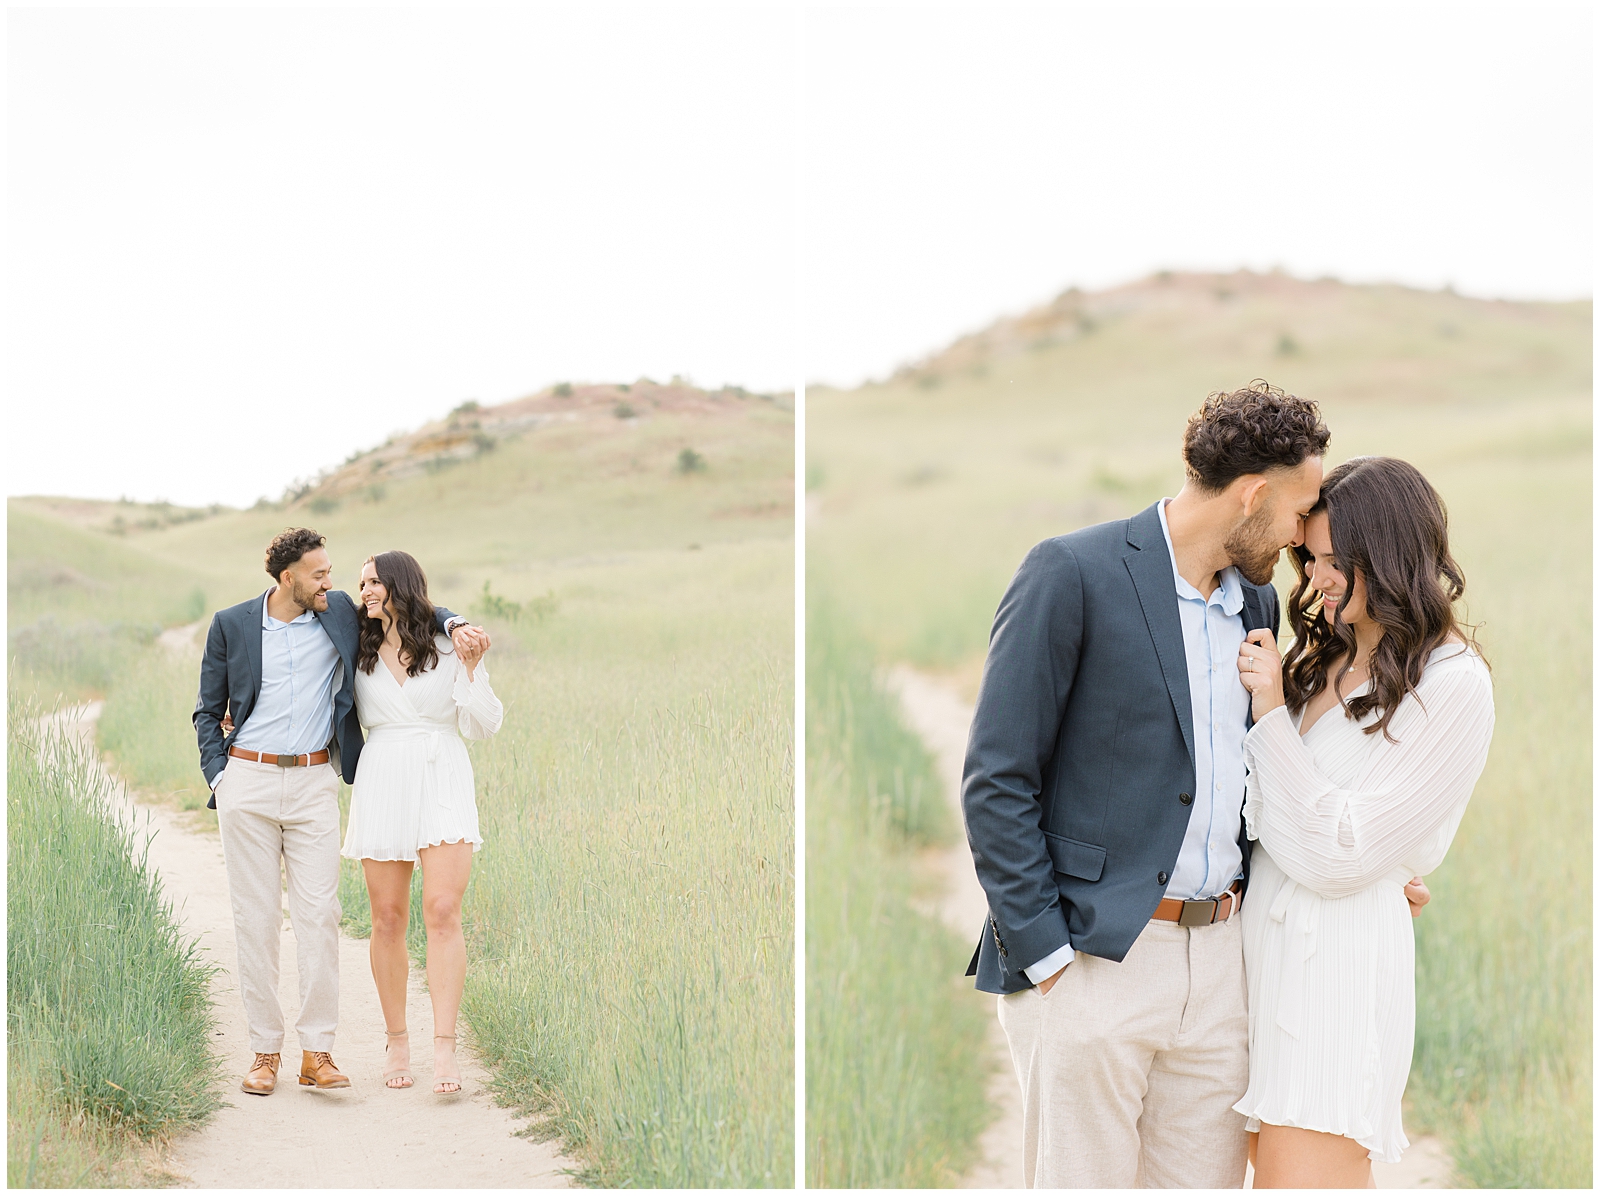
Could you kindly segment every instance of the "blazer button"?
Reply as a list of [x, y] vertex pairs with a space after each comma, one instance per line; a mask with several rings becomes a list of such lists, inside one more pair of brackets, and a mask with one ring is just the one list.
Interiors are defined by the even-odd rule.
[[1168, 882], [1168, 874], [1164, 871], [1160, 871], [1158, 874], [1158, 883], [1164, 885]]
[[1187, 792], [1179, 793], [1179, 799], [1180, 803], [1186, 806], [1190, 805], [1193, 800], [1192, 796]]

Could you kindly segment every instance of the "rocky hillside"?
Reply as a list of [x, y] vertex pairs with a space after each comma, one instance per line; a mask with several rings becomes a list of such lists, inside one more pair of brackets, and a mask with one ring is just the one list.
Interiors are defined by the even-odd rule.
[[[331, 505], [351, 496], [374, 497], [387, 484], [469, 461], [540, 428], [594, 424], [597, 432], [620, 426], [638, 426], [669, 416], [715, 420], [732, 416], [757, 405], [793, 411], [792, 393], [762, 394], [731, 386], [709, 392], [675, 378], [667, 384], [643, 378], [633, 383], [557, 384], [529, 396], [497, 405], [461, 404], [447, 416], [355, 454], [316, 477], [293, 482], [276, 503], [261, 501], [256, 508], [326, 512]], [[203, 507], [30, 495], [11, 503], [86, 528], [124, 537], [165, 530], [227, 514], [231, 509], [218, 503]]]
[[741, 406], [757, 402], [793, 408], [792, 395], [757, 394], [736, 386], [708, 392], [677, 380], [664, 384], [643, 379], [631, 384], [559, 384], [518, 400], [486, 407], [470, 402], [459, 406], [446, 417], [366, 451], [354, 454], [337, 468], [312, 481], [295, 485], [285, 496], [290, 504], [342, 498], [384, 481], [402, 479], [475, 457], [508, 440], [544, 426], [609, 421], [637, 423], [668, 415], [715, 417], [736, 412]]

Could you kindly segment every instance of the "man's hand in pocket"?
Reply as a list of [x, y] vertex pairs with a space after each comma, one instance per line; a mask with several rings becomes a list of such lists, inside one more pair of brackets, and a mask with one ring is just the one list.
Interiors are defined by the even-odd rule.
[[1071, 964], [1067, 964], [1051, 976], [1040, 982], [1037, 986], [1041, 995], [1046, 995], [1059, 979], [1066, 969]]

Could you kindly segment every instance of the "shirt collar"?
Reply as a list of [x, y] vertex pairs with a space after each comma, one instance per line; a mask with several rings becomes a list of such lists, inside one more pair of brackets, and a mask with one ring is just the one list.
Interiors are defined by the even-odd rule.
[[1178, 569], [1165, 508], [1172, 499], [1164, 497], [1158, 504], [1158, 516], [1173, 569], [1176, 592], [1182, 598], [1204, 601], [1220, 606], [1223, 614], [1230, 616], [1239, 614], [1243, 606], [1243, 595], [1241, 579], [1235, 567], [1229, 565], [1218, 574], [1218, 586], [1209, 599], [1205, 599], [1194, 586], [1181, 576]]
[[268, 600], [277, 587], [276, 585], [263, 592], [263, 608], [262, 627], [269, 630], [287, 626], [291, 623], [304, 623], [309, 620], [314, 621], [315, 617], [314, 613], [310, 611], [305, 611], [299, 616], [288, 622], [283, 622], [271, 616], [268, 610]]

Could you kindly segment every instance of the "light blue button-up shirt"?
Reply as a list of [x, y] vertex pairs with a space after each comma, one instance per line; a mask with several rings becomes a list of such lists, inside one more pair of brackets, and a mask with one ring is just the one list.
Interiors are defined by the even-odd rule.
[[[1207, 598], [1179, 574], [1167, 519], [1165, 498], [1158, 506], [1161, 526], [1172, 564], [1187, 667], [1195, 749], [1196, 790], [1185, 837], [1164, 896], [1183, 900], [1206, 899], [1220, 895], [1243, 871], [1239, 845], [1246, 772], [1243, 752], [1251, 699], [1238, 674], [1237, 656], [1244, 639], [1242, 579], [1231, 565], [1219, 573], [1218, 585]], [[1035, 985], [1070, 963], [1076, 954], [1069, 943], [1023, 970]]]
[[262, 674], [259, 695], [249, 718], [231, 739], [230, 746], [274, 754], [305, 754], [326, 749], [332, 737], [336, 672], [342, 675], [342, 661], [333, 642], [310, 610], [287, 623], [270, 616], [264, 595], [262, 623]]
[[1238, 845], [1245, 787], [1244, 739], [1249, 727], [1250, 697], [1239, 676], [1237, 659], [1244, 637], [1242, 580], [1233, 566], [1222, 570], [1211, 596], [1203, 596], [1178, 573], [1163, 501], [1158, 508], [1162, 529], [1173, 564], [1188, 675], [1195, 749], [1196, 791], [1188, 828], [1164, 896], [1184, 900], [1215, 898], [1242, 874], [1242, 855]]

